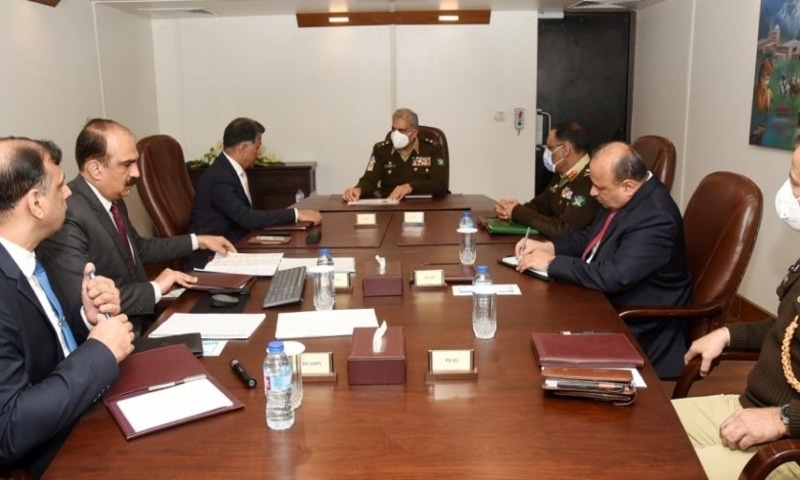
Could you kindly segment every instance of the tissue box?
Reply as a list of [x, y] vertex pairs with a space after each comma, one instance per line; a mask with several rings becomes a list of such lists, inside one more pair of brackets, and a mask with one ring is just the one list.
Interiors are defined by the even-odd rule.
[[351, 352], [348, 358], [348, 377], [350, 385], [373, 385], [404, 384], [406, 377], [406, 360], [404, 332], [403, 327], [388, 327], [383, 340], [383, 348], [381, 352], [374, 353], [372, 347], [373, 336], [376, 328], [364, 327], [353, 328]]
[[377, 296], [402, 296], [403, 292], [402, 271], [401, 266], [399, 261], [387, 261], [385, 272], [381, 274], [377, 262], [370, 262], [363, 270], [362, 288], [364, 297]]

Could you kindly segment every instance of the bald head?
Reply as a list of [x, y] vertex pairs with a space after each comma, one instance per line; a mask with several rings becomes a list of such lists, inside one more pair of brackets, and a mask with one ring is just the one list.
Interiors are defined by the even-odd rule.
[[648, 175], [648, 170], [639, 156], [628, 144], [621, 142], [612, 142], [603, 145], [596, 150], [592, 158], [590, 166], [590, 175], [593, 185], [590, 193], [605, 207], [613, 210], [621, 208], [627, 203], [646, 180]]

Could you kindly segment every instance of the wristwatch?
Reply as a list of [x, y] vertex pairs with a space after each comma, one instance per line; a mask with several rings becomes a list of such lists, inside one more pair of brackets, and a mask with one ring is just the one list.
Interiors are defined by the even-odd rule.
[[790, 404], [785, 404], [781, 406], [779, 411], [780, 415], [780, 418], [786, 428], [787, 432], [789, 431], [790, 420], [788, 414], [788, 412]]

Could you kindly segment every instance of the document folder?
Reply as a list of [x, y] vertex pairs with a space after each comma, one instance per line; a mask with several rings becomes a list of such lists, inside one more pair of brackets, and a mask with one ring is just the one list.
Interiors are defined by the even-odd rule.
[[[497, 219], [491, 219], [485, 222], [485, 227], [488, 232], [492, 234], [511, 235], [518, 235], [523, 236], [527, 233], [528, 226], [509, 221]], [[537, 235], [538, 231], [532, 228], [530, 230], [530, 234]]]
[[587, 368], [555, 367], [543, 367], [542, 372], [542, 388], [556, 395], [563, 396], [578, 397], [611, 402], [617, 405], [631, 405], [636, 399], [636, 388], [632, 385], [633, 377], [630, 370]]
[[243, 408], [244, 404], [211, 376], [199, 360], [195, 358], [186, 346], [180, 344], [132, 354], [121, 363], [119, 380], [103, 395], [103, 402], [122, 431], [126, 439], [130, 440], [151, 433], [207, 417]]
[[208, 291], [215, 293], [238, 293], [243, 294], [248, 293], [250, 285], [255, 281], [256, 277], [252, 275], [223, 273], [200, 271], [193, 271], [188, 273], [198, 279], [197, 284], [191, 284], [188, 288], [193, 290]]
[[644, 366], [644, 360], [625, 334], [621, 333], [531, 333], [532, 346], [541, 367], [563, 366], [635, 368]]

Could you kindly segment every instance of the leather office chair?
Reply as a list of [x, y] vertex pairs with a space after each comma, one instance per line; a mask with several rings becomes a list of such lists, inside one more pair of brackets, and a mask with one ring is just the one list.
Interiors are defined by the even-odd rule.
[[[441, 147], [444, 159], [447, 176], [447, 181], [446, 186], [448, 193], [450, 192], [449, 187], [449, 168], [450, 164], [448, 144], [446, 137], [443, 131], [436, 127], [418, 125], [418, 137], [430, 139], [438, 143]], [[386, 135], [386, 140], [390, 140], [391, 130]]]
[[181, 146], [175, 139], [167, 135], [153, 135], [140, 140], [137, 145], [140, 156], [140, 177], [137, 188], [143, 203], [152, 220], [157, 234], [162, 237], [166, 237], [188, 233], [194, 196], [194, 190], [187, 171]]
[[639, 137], [635, 140], [632, 146], [635, 151], [639, 154], [649, 170], [671, 191], [675, 173], [676, 159], [676, 151], [673, 143], [668, 139], [664, 137], [653, 135], [647, 135]]
[[[685, 234], [687, 267], [691, 274], [693, 291], [690, 306], [679, 306], [633, 307], [620, 312], [620, 317], [627, 322], [634, 322], [638, 319], [659, 318], [683, 319], [689, 321], [690, 339], [694, 340], [723, 325], [728, 307], [739, 286], [748, 264], [756, 241], [762, 215], [763, 198], [760, 189], [749, 179], [739, 174], [727, 172], [714, 172], [705, 177], [694, 192], [684, 213], [683, 220]], [[701, 378], [699, 374], [700, 362], [698, 358], [688, 364], [678, 379], [673, 391], [673, 398], [682, 398], [686, 396], [693, 382]]]

